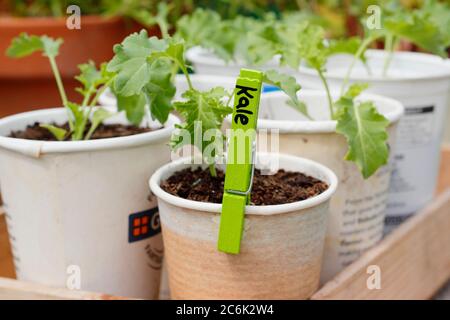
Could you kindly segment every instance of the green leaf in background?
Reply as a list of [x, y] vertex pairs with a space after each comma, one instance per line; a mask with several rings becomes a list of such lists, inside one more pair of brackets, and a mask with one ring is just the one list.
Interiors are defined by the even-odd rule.
[[63, 141], [66, 137], [68, 133], [65, 129], [48, 124], [40, 124], [40, 127], [44, 128], [51, 132], [54, 137], [59, 141]]
[[168, 4], [164, 2], [159, 2], [157, 6], [157, 12], [154, 16], [149, 10], [144, 10], [139, 7], [131, 7], [125, 14], [131, 17], [138, 22], [144, 26], [150, 27], [156, 24], [158, 25], [161, 31], [163, 38], [170, 36], [168, 32], [170, 27], [168, 20], [169, 11], [173, 8], [173, 4]]
[[384, 27], [388, 33], [398, 38], [402, 38], [406, 39], [422, 48], [440, 56], [445, 57], [447, 56], [446, 49], [446, 40], [437, 24], [433, 21], [433, 17], [429, 14], [421, 14], [421, 12], [417, 10], [418, 11], [406, 12], [398, 12], [394, 15], [385, 19], [384, 22]]
[[389, 151], [387, 143], [388, 135], [386, 130], [389, 122], [383, 115], [379, 114], [373, 102], [368, 101], [362, 102], [356, 102], [354, 99], [356, 94], [362, 90], [362, 86], [351, 87], [347, 93], [336, 102], [338, 108], [337, 117], [337, 124], [336, 131], [346, 137], [349, 148], [347, 153], [345, 159], [356, 163], [364, 178], [368, 178], [373, 174], [382, 166], [388, 163]]
[[305, 61], [312, 68], [323, 71], [328, 55], [328, 53], [324, 43], [325, 36], [325, 32], [322, 27], [305, 22], [294, 26], [281, 25], [279, 32], [281, 41], [278, 47], [278, 52], [281, 57], [281, 62], [288, 65], [294, 69], [298, 69], [301, 61]]
[[32, 35], [30, 36], [26, 33], [21, 33], [18, 37], [14, 38], [11, 44], [8, 48], [6, 52], [7, 56], [11, 57], [18, 58], [24, 57], [30, 55], [35, 52], [42, 51], [44, 56], [51, 57], [56, 57], [59, 52], [59, 48], [63, 41], [62, 39], [53, 39], [44, 35], [45, 36], [40, 36]]
[[148, 82], [150, 78], [150, 69], [152, 61], [148, 61], [147, 57], [156, 51], [161, 51], [165, 50], [167, 46], [167, 42], [156, 37], [148, 38], [147, 30], [143, 30], [139, 33], [134, 33], [129, 36], [120, 44], [114, 47], [115, 56], [108, 64], [107, 70], [110, 72], [117, 72], [117, 77], [114, 83], [114, 90], [118, 95], [129, 96], [140, 94], [142, 89]]
[[213, 37], [221, 23], [221, 19], [220, 15], [216, 12], [212, 10], [207, 10], [199, 8], [189, 15], [185, 15], [178, 20], [177, 25], [177, 31], [174, 37], [178, 40], [184, 39], [184, 40], [188, 45], [190, 47], [200, 45], [202, 45], [206, 39], [210, 39]]
[[432, 21], [439, 29], [444, 41], [443, 45], [446, 47], [450, 47], [450, 2], [444, 3], [446, 2], [440, 2], [436, 0], [426, 0], [423, 4], [419, 14], [422, 16], [429, 17]]
[[280, 73], [275, 70], [269, 70], [264, 73], [263, 78], [263, 82], [279, 87], [282, 91], [286, 93], [291, 99], [288, 104], [293, 107], [304, 115], [308, 118], [311, 119], [310, 115], [308, 113], [307, 107], [304, 102], [299, 101], [298, 96], [297, 98], [297, 93], [301, 88], [294, 77], [284, 74]]
[[[327, 55], [330, 56], [336, 54], [345, 54], [356, 55], [356, 54], [362, 43], [362, 42], [361, 38], [357, 37], [350, 37], [350, 38], [335, 40], [330, 40], [330, 44], [327, 48]], [[366, 62], [366, 58], [365, 57], [364, 52], [363, 52], [360, 57], [361, 61], [365, 63]]]
[[271, 60], [278, 52], [278, 46], [280, 42], [279, 36], [276, 27], [276, 23], [267, 23], [262, 29], [250, 32], [247, 38], [247, 62], [253, 65], [261, 65]]
[[312, 67], [318, 70], [323, 69], [327, 58], [327, 54], [324, 43], [324, 36], [325, 31], [322, 27], [313, 25], [309, 25], [306, 30], [298, 32], [296, 41], [297, 41], [298, 48], [300, 56]]

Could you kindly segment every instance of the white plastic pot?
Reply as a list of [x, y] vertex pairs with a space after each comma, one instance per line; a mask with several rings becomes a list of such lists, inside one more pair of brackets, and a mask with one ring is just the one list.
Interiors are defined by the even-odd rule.
[[[331, 169], [338, 177], [339, 187], [331, 201], [322, 272], [322, 282], [328, 281], [346, 266], [358, 258], [362, 252], [373, 246], [382, 238], [390, 175], [390, 166], [384, 166], [368, 179], [364, 180], [356, 165], [352, 162], [343, 160], [348, 148], [345, 137], [336, 133], [336, 121], [329, 120], [329, 114], [326, 96], [324, 91], [302, 90], [299, 96], [300, 100], [305, 102], [311, 115], [316, 121], [308, 121], [297, 111], [286, 104], [287, 96], [280, 92], [266, 94], [262, 96], [258, 124], [258, 128], [261, 136], [263, 128], [269, 132], [273, 129], [279, 130], [279, 143], [278, 147], [280, 152], [308, 158], [323, 164]], [[390, 149], [395, 149], [395, 135], [397, 124], [403, 112], [402, 104], [394, 100], [374, 95], [361, 95], [360, 100], [370, 100], [374, 102], [377, 108], [391, 123], [388, 129]], [[258, 145], [260, 151], [263, 147], [260, 137]]]
[[[236, 79], [231, 77], [214, 75], [192, 74], [190, 76], [192, 84], [197, 89], [202, 91], [212, 89], [213, 87], [220, 86], [224, 88], [229, 91], [231, 91], [235, 88]], [[175, 83], [176, 89], [175, 100], [179, 100], [183, 97], [180, 95], [188, 89], [188, 86], [185, 75], [175, 75]], [[117, 103], [116, 98], [108, 88], [103, 93], [99, 98], [100, 105], [105, 106], [116, 107]]]
[[247, 206], [244, 230], [240, 253], [234, 256], [217, 251], [217, 242], [221, 208], [221, 204], [216, 204], [192, 201], [174, 196], [160, 189], [160, 183], [177, 171], [191, 166], [184, 158], [161, 167], [150, 179], [150, 188], [157, 197], [160, 210], [165, 250], [169, 273], [169, 282], [173, 299], [304, 299], [312, 295], [318, 287], [329, 201], [337, 186], [337, 178], [331, 170], [313, 161], [292, 156], [275, 154], [260, 154], [257, 161], [269, 166], [279, 161], [279, 167], [287, 170], [305, 173], [328, 183], [329, 188], [321, 194], [303, 201], [281, 205], [261, 206]]
[[227, 62], [221, 59], [209, 50], [197, 46], [186, 51], [186, 59], [192, 63], [195, 73], [199, 74], [216, 75], [220, 74], [226, 76], [238, 77], [241, 68], [246, 68], [262, 70], [276, 69], [280, 69], [278, 59], [275, 58], [261, 66], [252, 66], [247, 64], [243, 61], [233, 61]]
[[[351, 82], [364, 82], [370, 85], [368, 92], [374, 93], [393, 98], [401, 102], [405, 107], [405, 115], [400, 122], [398, 132], [398, 141], [395, 156], [395, 168], [392, 176], [388, 208], [387, 226], [389, 229], [400, 223], [407, 217], [424, 207], [433, 197], [436, 185], [440, 159], [440, 148], [449, 101], [450, 85], [450, 65], [440, 58], [429, 54], [406, 52], [395, 52], [386, 77], [381, 76], [386, 55], [385, 51], [375, 50], [368, 50], [367, 55], [368, 62], [372, 75], [368, 75], [365, 67], [360, 62], [356, 66], [351, 77]], [[326, 76], [332, 89], [339, 90], [353, 57], [346, 55], [340, 55], [331, 58], [326, 67], [327, 71]], [[322, 84], [315, 70], [306, 68], [301, 68], [297, 75], [298, 80], [303, 87], [307, 88], [324, 89]]]
[[[171, 115], [164, 128], [147, 133], [124, 137], [87, 141], [51, 142], [16, 139], [7, 137], [12, 130], [21, 130], [37, 121], [43, 123], [62, 123], [67, 120], [66, 111], [61, 108], [24, 113], [0, 119], [0, 183], [4, 204], [7, 214], [7, 223], [18, 279], [59, 287], [67, 287], [122, 296], [153, 299], [158, 296], [163, 249], [156, 202], [148, 199], [147, 181], [155, 170], [170, 159], [167, 143], [177, 119]], [[122, 114], [110, 119], [106, 123], [127, 123]]]

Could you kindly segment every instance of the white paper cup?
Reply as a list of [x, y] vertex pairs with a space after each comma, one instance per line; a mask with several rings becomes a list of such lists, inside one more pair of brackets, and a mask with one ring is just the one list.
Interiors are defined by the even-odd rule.
[[[236, 79], [232, 77], [222, 76], [217, 75], [222, 73], [216, 73], [216, 75], [199, 74], [191, 74], [190, 76], [193, 86], [197, 89], [201, 91], [206, 91], [218, 86], [222, 87], [228, 91], [232, 91], [235, 87]], [[175, 76], [175, 80], [176, 92], [174, 99], [178, 100], [182, 99], [181, 94], [188, 89], [188, 85], [185, 76], [180, 74]], [[108, 88], [100, 96], [99, 101], [100, 105], [104, 106], [113, 107], [117, 107], [117, 102], [116, 98]]]
[[[323, 283], [329, 280], [346, 266], [355, 260], [366, 250], [373, 246], [382, 238], [391, 169], [390, 165], [380, 168], [370, 179], [364, 180], [356, 165], [352, 162], [344, 160], [348, 147], [345, 137], [336, 133], [336, 121], [329, 120], [329, 114], [326, 96], [324, 91], [302, 90], [299, 95], [299, 99], [307, 104], [309, 112], [316, 121], [307, 121], [299, 112], [288, 106], [286, 102], [289, 98], [281, 92], [270, 93], [262, 95], [258, 123], [259, 137], [258, 150], [275, 152], [269, 144], [267, 149], [261, 137], [264, 132], [269, 132], [269, 141], [273, 139], [270, 134], [271, 130], [279, 130], [279, 143], [278, 147], [280, 152], [308, 158], [323, 164], [328, 167], [337, 175], [339, 182], [339, 188], [330, 201], [330, 214], [326, 238], [321, 280]], [[395, 149], [395, 140], [397, 123], [403, 113], [403, 106], [398, 102], [391, 99], [369, 94], [363, 94], [357, 99], [365, 101], [369, 100], [374, 102], [377, 108], [390, 122], [388, 129], [389, 137], [388, 143], [391, 149]]]
[[243, 61], [232, 61], [226, 62], [222, 59], [218, 57], [210, 50], [197, 46], [187, 50], [186, 55], [187, 60], [191, 62], [194, 68], [195, 73], [205, 75], [219, 75], [230, 76], [235, 78], [239, 76], [240, 70], [242, 68], [262, 70], [276, 69], [287, 70], [287, 68], [279, 68], [279, 58], [275, 57], [270, 61], [260, 66], [255, 66], [249, 65]]
[[[172, 115], [163, 129], [132, 136], [89, 141], [49, 142], [7, 138], [12, 130], [21, 130], [37, 121], [44, 123], [64, 123], [67, 119], [66, 110], [59, 108], [24, 113], [0, 119], [0, 183], [7, 216], [7, 222], [17, 275], [18, 279], [52, 286], [73, 288], [122, 296], [153, 299], [158, 296], [163, 249], [161, 235], [158, 226], [157, 201], [148, 201], [147, 180], [155, 170], [171, 158], [167, 144], [177, 118]], [[148, 226], [147, 230], [139, 229], [140, 236], [133, 235], [136, 222], [141, 222], [141, 227]], [[113, 123], [127, 123], [121, 114], [107, 121]], [[138, 220], [133, 218], [146, 217], [150, 221]]]
[[177, 171], [191, 166], [183, 158], [162, 167], [150, 178], [150, 188], [157, 197], [160, 210], [166, 256], [169, 272], [169, 280], [172, 298], [177, 299], [302, 299], [310, 297], [318, 288], [329, 200], [337, 186], [337, 178], [331, 170], [313, 161], [291, 156], [275, 154], [261, 154], [257, 157], [262, 163], [279, 162], [280, 168], [305, 173], [328, 183], [329, 188], [321, 194], [306, 200], [288, 204], [267, 206], [247, 206], [244, 230], [240, 253], [234, 256], [217, 251], [217, 242], [221, 208], [221, 204], [204, 203], [183, 199], [172, 195], [160, 189], [160, 183]]
[[[395, 156], [395, 168], [393, 172], [389, 199], [387, 224], [389, 229], [402, 221], [407, 217], [424, 207], [433, 197], [435, 190], [440, 160], [440, 148], [442, 141], [445, 121], [449, 104], [450, 80], [450, 65], [443, 59], [429, 54], [406, 52], [395, 52], [386, 77], [381, 76], [386, 55], [385, 51], [375, 50], [368, 50], [367, 59], [372, 75], [368, 75], [366, 69], [361, 62], [357, 64], [351, 77], [351, 82], [364, 82], [370, 85], [368, 92], [379, 94], [398, 100], [405, 106], [405, 117], [399, 122], [398, 141]], [[332, 89], [338, 90], [341, 86], [352, 57], [345, 55], [340, 55], [331, 58], [326, 67], [327, 71], [326, 76]], [[314, 70], [302, 67], [296, 75], [301, 85], [306, 88], [324, 89], [322, 83]]]

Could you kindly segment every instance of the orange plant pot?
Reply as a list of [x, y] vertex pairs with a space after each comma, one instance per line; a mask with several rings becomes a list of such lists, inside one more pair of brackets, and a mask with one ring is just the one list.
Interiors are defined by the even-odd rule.
[[79, 84], [72, 78], [79, 72], [76, 65], [92, 60], [98, 64], [113, 58], [113, 45], [121, 42], [128, 33], [133, 32], [135, 28], [128, 25], [120, 18], [106, 18], [99, 16], [81, 16], [81, 29], [67, 29], [66, 24], [66, 19], [49, 17], [33, 18], [0, 17], [0, 117], [30, 110], [43, 108], [60, 106], [61, 102], [48, 60], [37, 53], [22, 59], [11, 59], [5, 55], [5, 51], [13, 38], [23, 32], [39, 35], [45, 34], [52, 37], [60, 37], [64, 39], [64, 43], [61, 47], [60, 54], [57, 58], [57, 63], [69, 98], [79, 102], [80, 95], [73, 90]]

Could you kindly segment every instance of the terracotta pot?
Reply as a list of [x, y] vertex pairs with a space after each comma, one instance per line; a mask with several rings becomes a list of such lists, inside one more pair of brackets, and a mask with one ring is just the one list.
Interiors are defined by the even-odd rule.
[[59, 106], [61, 102], [48, 60], [39, 54], [34, 54], [28, 57], [20, 59], [12, 59], [3, 54], [13, 38], [23, 32], [40, 35], [45, 34], [52, 37], [60, 37], [64, 39], [60, 54], [56, 60], [69, 98], [73, 100], [80, 100], [80, 95], [73, 90], [78, 84], [73, 78], [78, 72], [77, 64], [86, 62], [90, 59], [98, 64], [111, 59], [113, 53], [112, 48], [114, 44], [121, 42], [124, 37], [136, 28], [127, 25], [122, 18], [105, 18], [98, 16], [81, 16], [81, 29], [75, 29], [71, 30], [66, 27], [66, 19], [49, 17], [29, 18], [0, 17], [0, 117], [34, 109]]

